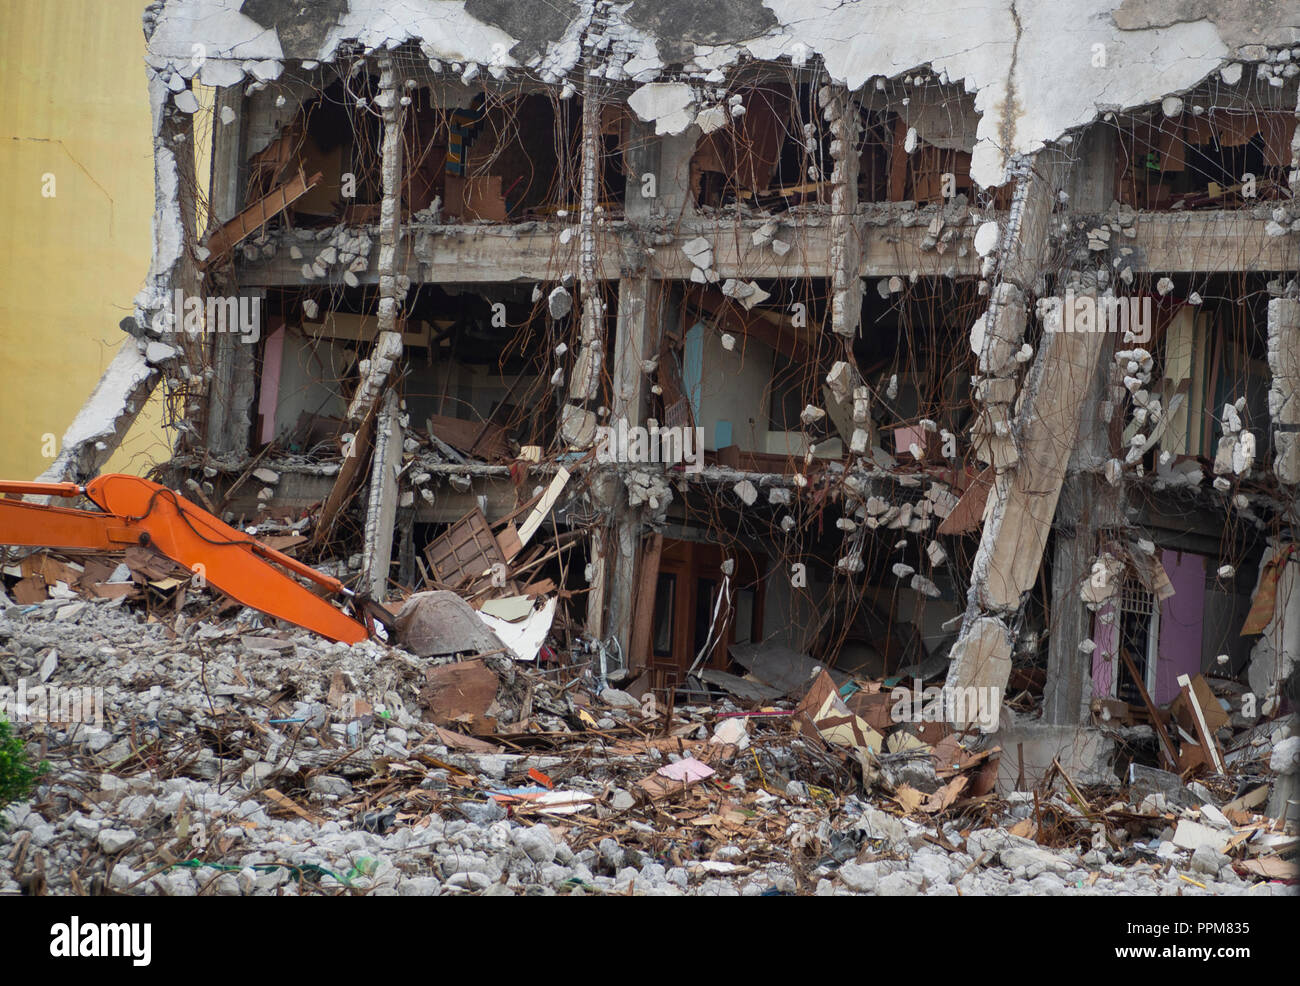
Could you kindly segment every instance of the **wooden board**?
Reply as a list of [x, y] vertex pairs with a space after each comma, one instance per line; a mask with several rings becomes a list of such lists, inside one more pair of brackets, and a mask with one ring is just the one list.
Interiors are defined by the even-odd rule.
[[424, 549], [424, 556], [436, 580], [448, 588], [455, 589], [475, 581], [493, 571], [495, 565], [505, 566], [506, 561], [487, 521], [481, 510], [476, 506]]
[[977, 476], [961, 495], [957, 504], [937, 528], [938, 535], [964, 534], [980, 529], [987, 500], [993, 481], [993, 466], [988, 466]]
[[420, 692], [420, 702], [434, 723], [444, 726], [461, 719], [482, 717], [496, 697], [500, 679], [480, 659], [429, 668], [426, 673], [426, 683]]
[[637, 576], [637, 585], [630, 646], [630, 668], [639, 669], [649, 665], [650, 640], [655, 606], [660, 562], [663, 546], [663, 534], [656, 531], [643, 541]]
[[468, 421], [441, 415], [431, 415], [427, 420], [427, 426], [431, 433], [461, 453], [487, 461], [499, 461], [507, 456], [507, 446], [504, 429], [494, 424]]

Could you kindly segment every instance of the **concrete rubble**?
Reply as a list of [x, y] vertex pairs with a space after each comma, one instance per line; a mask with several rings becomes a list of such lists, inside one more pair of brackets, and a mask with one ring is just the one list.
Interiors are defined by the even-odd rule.
[[[501, 683], [489, 707], [501, 742], [436, 726], [421, 703], [420, 682], [429, 670], [458, 666], [454, 658], [420, 659], [394, 646], [330, 644], [305, 631], [259, 628], [249, 612], [220, 623], [185, 618], [148, 621], [121, 600], [3, 607], [0, 645], [8, 675], [33, 676], [52, 651], [59, 657], [44, 686], [52, 690], [102, 689], [102, 722], [34, 725], [26, 735], [50, 769], [31, 799], [9, 806], [0, 849], [0, 893], [126, 893], [170, 896], [343, 894], [416, 895], [951, 895], [1280, 894], [1287, 889], [1250, 869], [1295, 840], [1203, 787], [1180, 804], [1152, 788], [1091, 788], [1082, 802], [1068, 778], [1040, 794], [982, 795], [934, 809], [954, 774], [949, 763], [916, 750], [865, 755], [806, 734], [810, 720], [750, 715], [729, 700], [675, 707], [667, 723], [660, 709], [617, 688], [598, 689], [589, 669], [566, 676], [498, 656], [484, 659]], [[1262, 746], [1250, 771], [1296, 770], [1295, 736]], [[681, 764], [708, 776], [651, 788], [646, 782]], [[29, 690], [26, 711], [39, 716], [43, 697]], [[973, 755], [953, 744], [946, 757]]]

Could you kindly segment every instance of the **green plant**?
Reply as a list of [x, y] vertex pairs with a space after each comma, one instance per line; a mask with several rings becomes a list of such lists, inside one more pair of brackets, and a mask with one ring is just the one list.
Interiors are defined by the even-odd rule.
[[[12, 725], [0, 718], [0, 811], [9, 804], [26, 797], [38, 776], [43, 772], [45, 765], [32, 766], [22, 742], [13, 732]], [[0, 827], [5, 823], [0, 817]]]

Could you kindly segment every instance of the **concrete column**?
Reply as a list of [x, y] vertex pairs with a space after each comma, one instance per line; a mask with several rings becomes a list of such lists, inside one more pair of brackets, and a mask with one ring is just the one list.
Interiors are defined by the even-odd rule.
[[[643, 275], [620, 279], [618, 314], [615, 332], [613, 379], [613, 420], [625, 420], [629, 428], [644, 424], [648, 389], [643, 363], [656, 349], [662, 328], [664, 284]], [[636, 590], [640, 576], [638, 569], [643, 523], [643, 508], [629, 506], [626, 488], [611, 475], [611, 524], [607, 547], [610, 557], [607, 632], [617, 637], [624, 655], [631, 652], [633, 615], [637, 603]]]
[[1047, 674], [1044, 692], [1043, 721], [1059, 725], [1077, 725], [1085, 721], [1091, 697], [1091, 655], [1080, 650], [1079, 643], [1090, 638], [1091, 616], [1079, 593], [1090, 573], [1097, 550], [1099, 529], [1124, 524], [1123, 486], [1111, 486], [1100, 472], [1110, 453], [1109, 425], [1099, 412], [1110, 385], [1109, 360], [1114, 350], [1114, 337], [1103, 339], [1103, 351], [1082, 409], [1078, 442], [1071, 455], [1053, 526], [1055, 541], [1051, 570], [1051, 604], [1049, 613]]
[[1271, 373], [1269, 408], [1273, 423], [1275, 453], [1274, 470], [1280, 482], [1292, 488], [1300, 484], [1300, 300], [1292, 298], [1274, 298], [1268, 304], [1268, 360]]
[[860, 119], [857, 101], [843, 86], [826, 85], [819, 92], [819, 100], [830, 123], [832, 138], [830, 151], [834, 164], [832, 176], [830, 267], [831, 293], [831, 326], [834, 332], [850, 341], [858, 331], [861, 314], [862, 294], [860, 233], [856, 221], [858, 198]]
[[[568, 402], [562, 409], [561, 434], [569, 444], [583, 448], [595, 441], [595, 414], [585, 405], [599, 396], [604, 347], [604, 304], [596, 268], [596, 206], [601, 159], [599, 83], [588, 68], [584, 73], [581, 172], [581, 199], [579, 233], [580, 340], [568, 391]], [[594, 500], [601, 505], [603, 523], [599, 521], [590, 530], [589, 592], [587, 596], [586, 631], [598, 640], [608, 636], [607, 610], [611, 572], [616, 564], [611, 558], [613, 522], [619, 486], [614, 475], [602, 474], [593, 479]]]
[[[1053, 525], [1055, 541], [1051, 570], [1051, 604], [1049, 614], [1047, 675], [1044, 691], [1043, 722], [1071, 727], [1086, 722], [1091, 698], [1091, 655], [1079, 649], [1079, 643], [1090, 638], [1092, 614], [1079, 596], [1097, 552], [1099, 529], [1125, 524], [1123, 487], [1106, 483], [1100, 471], [1111, 454], [1109, 424], [1101, 418], [1101, 408], [1109, 390], [1115, 339], [1106, 335], [1097, 368], [1082, 407], [1079, 440], [1071, 454]], [[1076, 146], [1077, 157], [1066, 183], [1070, 209], [1076, 213], [1103, 214], [1114, 200], [1118, 139], [1113, 127], [1097, 123], [1084, 131]]]
[[381, 601], [386, 595], [399, 495], [397, 473], [401, 465], [403, 437], [398, 395], [389, 388], [389, 381], [400, 362], [403, 350], [399, 315], [407, 291], [398, 284], [396, 256], [401, 237], [401, 201], [404, 109], [400, 103], [402, 80], [390, 54], [380, 55], [380, 93], [376, 100], [383, 116], [382, 159], [382, 191], [377, 269], [379, 276], [378, 334], [368, 366], [349, 409], [349, 418], [361, 422], [377, 399], [383, 401], [375, 421], [374, 448], [368, 492], [362, 564], [362, 585], [373, 598]]
[[1086, 128], [1076, 143], [1075, 161], [1066, 184], [1069, 208], [1076, 213], [1100, 214], [1106, 212], [1116, 198], [1116, 166], [1120, 151], [1117, 132], [1114, 126], [1098, 122]]
[[243, 171], [246, 122], [245, 113], [245, 99], [241, 85], [218, 88], [214, 106], [214, 120], [221, 121], [224, 110], [234, 114], [234, 120], [229, 124], [219, 123], [213, 127], [211, 187], [208, 196], [210, 213], [209, 222], [213, 227], [227, 222], [239, 212], [243, 201], [241, 176]]
[[379, 279], [378, 334], [370, 356], [368, 369], [363, 375], [348, 411], [348, 417], [354, 422], [361, 421], [379, 397], [401, 358], [403, 349], [398, 316], [407, 292], [398, 285], [396, 256], [401, 237], [401, 191], [403, 168], [403, 123], [405, 111], [400, 102], [402, 86], [399, 72], [391, 56], [384, 52], [379, 58], [380, 74], [380, 92], [374, 103], [380, 107], [383, 120], [381, 167], [382, 182], [377, 269]]
[[[245, 342], [238, 333], [217, 333], [212, 336], [211, 357], [213, 372], [208, 395], [208, 413], [206, 425], [206, 442], [209, 453], [239, 461], [249, 454], [249, 436], [252, 426], [252, 411], [255, 398], [255, 368], [256, 342]], [[257, 305], [264, 305], [265, 289], [243, 290], [239, 293], [246, 297], [255, 297]], [[267, 321], [263, 309], [260, 325], [267, 326]], [[217, 290], [210, 284], [209, 291]]]
[[399, 400], [395, 391], [390, 389], [385, 392], [376, 423], [375, 441], [368, 492], [366, 521], [362, 557], [362, 584], [370, 596], [380, 602], [385, 598], [392, 557], [393, 538], [397, 513], [399, 494], [397, 477], [402, 463], [403, 437]]

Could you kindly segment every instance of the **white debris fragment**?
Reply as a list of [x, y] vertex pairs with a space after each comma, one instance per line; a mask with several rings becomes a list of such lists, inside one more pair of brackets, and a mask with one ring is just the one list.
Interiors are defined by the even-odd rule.
[[687, 241], [682, 247], [683, 252], [695, 268], [703, 270], [712, 267], [713, 261], [713, 251], [711, 242], [705, 236], [700, 236]]
[[627, 100], [628, 105], [642, 122], [655, 123], [655, 131], [658, 136], [680, 134], [695, 121], [694, 107], [696, 102], [694, 90], [685, 83], [665, 83], [652, 82], [643, 85], [632, 93]]
[[721, 105], [713, 105], [700, 110], [695, 119], [696, 124], [705, 135], [726, 126], [729, 119], [727, 110]]
[[936, 584], [926, 577], [918, 573], [913, 575], [910, 581], [910, 587], [914, 590], [920, 592], [930, 598], [938, 598], [943, 594]]
[[996, 246], [1000, 235], [999, 224], [995, 221], [986, 221], [979, 226], [974, 237], [974, 248], [980, 257], [987, 257]]
[[557, 320], [566, 316], [571, 312], [573, 305], [573, 298], [563, 285], [558, 285], [547, 295], [548, 312], [552, 318]]

